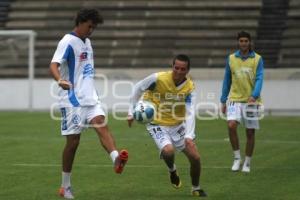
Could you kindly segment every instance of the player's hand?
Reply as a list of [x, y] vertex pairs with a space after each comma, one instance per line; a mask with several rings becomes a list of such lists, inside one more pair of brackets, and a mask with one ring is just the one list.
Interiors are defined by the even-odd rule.
[[132, 115], [128, 115], [127, 118], [128, 126], [131, 127], [134, 120], [133, 116]]
[[255, 103], [256, 101], [256, 99], [255, 98], [251, 96], [250, 98], [249, 96], [248, 103]]
[[222, 103], [221, 107], [221, 111], [224, 115], [226, 112], [226, 103]]
[[72, 85], [69, 81], [65, 80], [59, 80], [58, 83], [58, 85], [64, 89], [64, 90], [68, 90], [72, 88]]

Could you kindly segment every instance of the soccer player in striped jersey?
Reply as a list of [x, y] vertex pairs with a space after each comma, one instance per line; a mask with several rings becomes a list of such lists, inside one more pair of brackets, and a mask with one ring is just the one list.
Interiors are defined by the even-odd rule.
[[200, 186], [200, 170], [201, 172], [200, 156], [195, 143], [194, 144], [195, 134], [195, 100], [194, 83], [188, 75], [190, 67], [190, 61], [188, 56], [184, 55], [178, 55], [173, 60], [172, 71], [161, 72], [155, 73], [138, 82], [134, 87], [130, 103], [131, 104], [128, 115], [128, 123], [130, 128], [134, 120], [133, 115], [134, 106], [140, 98], [151, 102], [155, 105], [157, 114], [152, 122], [146, 125], [147, 130], [156, 144], [160, 152], [160, 156], [165, 162], [168, 168], [170, 177], [171, 184], [176, 188], [181, 187], [181, 181], [179, 177], [175, 163], [175, 150], [181, 151], [186, 155], [190, 162], [190, 173], [192, 185], [192, 196], [207, 196], [203, 189]]
[[101, 143], [105, 150], [110, 154], [114, 167], [116, 173], [121, 173], [128, 158], [128, 153], [125, 149], [119, 152], [116, 148], [113, 137], [106, 123], [104, 110], [99, 100], [94, 84], [94, 64], [93, 51], [89, 37], [99, 23], [100, 24], [104, 21], [96, 9], [90, 9], [86, 8], [80, 10], [77, 15], [75, 21], [75, 27], [72, 32], [65, 35], [60, 41], [55, 52], [50, 65], [50, 71], [53, 77], [57, 82], [59, 86], [58, 97], [59, 95], [59, 104], [62, 116], [61, 127], [61, 133], [66, 139], [66, 143], [63, 151], [62, 160], [62, 183], [59, 191], [59, 195], [67, 199], [74, 199], [71, 189], [71, 172], [76, 151], [79, 144], [81, 133], [86, 127], [90, 126], [94, 128], [98, 135]]
[[251, 37], [249, 33], [244, 31], [238, 33], [237, 39], [239, 48], [239, 50], [228, 56], [226, 64], [221, 97], [222, 108], [221, 109], [224, 114], [226, 112], [228, 124], [229, 136], [234, 156], [234, 161], [232, 167], [232, 171], [239, 171], [242, 160], [241, 158], [239, 142], [237, 132], [237, 127], [239, 123], [245, 124], [247, 141], [246, 145], [245, 158], [242, 170], [242, 172], [250, 173], [250, 161], [253, 154], [255, 141], [255, 130], [259, 128], [258, 113], [261, 102], [261, 91], [263, 82], [264, 68], [263, 60], [261, 56], [251, 49]]

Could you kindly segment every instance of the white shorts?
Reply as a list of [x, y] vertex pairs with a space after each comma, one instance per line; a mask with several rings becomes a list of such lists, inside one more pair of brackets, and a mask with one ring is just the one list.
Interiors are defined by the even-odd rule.
[[[149, 124], [146, 127], [151, 137], [152, 137], [161, 153], [162, 149], [167, 145], [170, 144], [174, 146], [176, 150], [181, 151], [185, 148], [185, 138], [187, 138], [186, 134], [186, 128], [185, 123], [181, 123], [181, 124], [174, 126], [164, 126]], [[190, 136], [192, 137], [187, 137], [194, 139], [194, 136]]]
[[89, 124], [91, 120], [97, 116], [105, 116], [105, 113], [100, 104], [97, 104], [93, 106], [75, 107], [71, 107], [61, 108], [62, 119], [61, 122], [61, 134], [63, 135], [80, 134], [84, 129], [89, 127]]
[[259, 105], [255, 105], [246, 103], [232, 102], [228, 102], [227, 105], [227, 121], [232, 120], [233, 120], [237, 121], [245, 126], [245, 128], [252, 129], [259, 129]]

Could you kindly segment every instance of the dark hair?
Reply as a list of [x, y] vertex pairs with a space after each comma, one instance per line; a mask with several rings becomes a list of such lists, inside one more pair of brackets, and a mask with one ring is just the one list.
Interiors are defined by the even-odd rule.
[[250, 33], [249, 33], [245, 31], [242, 31], [237, 34], [237, 39], [238, 41], [241, 37], [245, 37], [249, 39], [249, 41], [251, 41], [251, 37]]
[[173, 60], [173, 65], [174, 65], [176, 60], [178, 60], [186, 62], [188, 65], [187, 66], [189, 71], [190, 67], [190, 60], [188, 56], [183, 54], [180, 54], [176, 56]]
[[79, 24], [87, 21], [90, 20], [94, 23], [92, 24], [101, 24], [103, 23], [103, 19], [101, 15], [99, 13], [97, 9], [88, 8], [84, 8], [80, 10], [79, 10], [75, 19], [75, 25], [78, 26]]

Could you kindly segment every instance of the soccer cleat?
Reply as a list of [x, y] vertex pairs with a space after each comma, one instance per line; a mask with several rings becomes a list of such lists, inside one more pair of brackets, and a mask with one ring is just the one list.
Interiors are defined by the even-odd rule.
[[207, 197], [207, 195], [204, 190], [200, 189], [198, 190], [193, 190], [192, 192], [192, 196]]
[[232, 171], [237, 172], [235, 171], [239, 171], [241, 163], [241, 159], [235, 158], [233, 162], [232, 169], [231, 167]]
[[114, 166], [114, 169], [116, 173], [121, 174], [124, 168], [124, 167], [128, 160], [128, 151], [126, 150], [122, 150], [119, 152], [119, 156], [116, 158]]
[[181, 182], [176, 170], [172, 172], [170, 172], [170, 179], [171, 183], [173, 186], [173, 187], [177, 189], [181, 187]]
[[250, 171], [250, 164], [248, 163], [246, 164], [245, 162], [242, 169], [242, 172], [249, 173]]
[[59, 190], [59, 195], [64, 198], [67, 199], [74, 199], [74, 197], [72, 193], [71, 187], [66, 187], [68, 188], [61, 187]]

